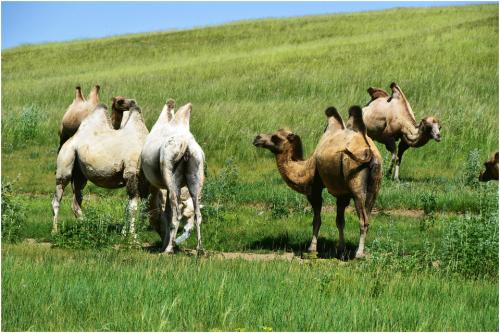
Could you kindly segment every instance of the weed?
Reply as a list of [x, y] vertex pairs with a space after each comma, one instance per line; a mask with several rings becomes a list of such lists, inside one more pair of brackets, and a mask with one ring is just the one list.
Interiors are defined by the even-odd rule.
[[39, 136], [41, 131], [40, 124], [45, 118], [39, 107], [35, 105], [31, 105], [27, 106], [24, 106], [20, 114], [14, 114], [16, 113], [9, 114], [3, 122], [2, 120], [2, 128], [3, 138], [5, 141], [7, 149], [16, 149], [25, 147], [27, 143], [31, 142]]
[[498, 274], [498, 216], [497, 212], [493, 212], [487, 215], [467, 215], [463, 217], [459, 217], [451, 223], [447, 224], [444, 234], [440, 256], [443, 263], [447, 270], [454, 273], [458, 273], [468, 277], [495, 276]]
[[24, 226], [26, 218], [25, 213], [25, 208], [15, 194], [12, 188], [12, 183], [8, 182], [1, 182], [1, 193], [2, 198], [1, 203], [1, 235], [2, 241], [11, 242], [15, 242], [19, 240], [22, 226], [23, 228]]
[[76, 249], [93, 248], [103, 248], [112, 246], [117, 240], [121, 230], [117, 222], [110, 213], [102, 211], [93, 207], [88, 207], [85, 211], [84, 215], [71, 224], [61, 226], [59, 233], [54, 236], [54, 245], [63, 248], [72, 248]]
[[477, 188], [479, 185], [478, 175], [479, 175], [481, 168], [481, 163], [479, 151], [478, 149], [474, 149], [469, 152], [467, 159], [464, 165], [463, 173], [462, 178], [464, 184], [473, 188]]

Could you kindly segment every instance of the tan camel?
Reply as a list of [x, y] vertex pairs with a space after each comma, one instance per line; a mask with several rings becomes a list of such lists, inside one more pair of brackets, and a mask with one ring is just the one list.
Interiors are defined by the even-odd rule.
[[[75, 90], [75, 97], [71, 105], [67, 109], [64, 115], [59, 129], [60, 145], [57, 151], [59, 151], [65, 142], [76, 133], [81, 123], [87, 116], [91, 114], [99, 102], [100, 85], [96, 85], [92, 90], [87, 100], [83, 97], [80, 86], [77, 86]], [[118, 96], [113, 98], [111, 118], [112, 125], [114, 129], [119, 129], [124, 111], [128, 110], [126, 105], [122, 105], [126, 99], [122, 96]]]
[[480, 173], [479, 180], [483, 182], [486, 182], [490, 180], [499, 180], [499, 152], [496, 152], [490, 159], [484, 163], [485, 169], [485, 170]]
[[324, 187], [337, 199], [337, 209], [336, 224], [339, 231], [338, 252], [342, 253], [345, 248], [344, 231], [344, 211], [353, 197], [358, 216], [360, 220], [360, 237], [356, 257], [364, 257], [364, 247], [369, 221], [369, 216], [380, 187], [382, 159], [378, 150], [372, 141], [366, 135], [366, 129], [362, 120], [362, 112], [359, 106], [350, 107], [349, 113], [350, 117], [346, 126], [337, 110], [331, 106], [325, 112], [328, 118], [328, 125], [314, 152], [308, 159], [304, 160], [301, 140], [299, 136], [285, 129], [281, 129], [272, 134], [261, 134], [256, 137], [253, 143], [256, 147], [266, 148], [275, 154], [278, 169], [285, 182], [294, 190], [305, 195], [312, 206], [314, 215], [313, 220], [313, 234], [311, 243], [308, 250], [316, 254], [318, 235], [321, 223], [322, 191]]
[[131, 234], [135, 237], [135, 227], [134, 223], [139, 197], [147, 196], [147, 185], [140, 171], [139, 159], [142, 147], [148, 132], [143, 120], [141, 110], [136, 104], [134, 100], [119, 98], [123, 109], [130, 109], [124, 112], [121, 129], [114, 131], [107, 112], [107, 107], [103, 104], [98, 105], [88, 117], [83, 120], [76, 133], [63, 144], [57, 158], [56, 188], [52, 204], [54, 216], [53, 225], [53, 233], [58, 232], [58, 215], [60, 203], [66, 185], [71, 181], [74, 193], [72, 207], [75, 217], [81, 216], [82, 192], [88, 179], [99, 187], [114, 189], [126, 186], [129, 202], [128, 207], [131, 219], [129, 229]]
[[[433, 139], [438, 142], [442, 141], [440, 132], [441, 126], [438, 119], [430, 116], [423, 118], [418, 125], [410, 105], [404, 94], [400, 88], [396, 83], [391, 83], [392, 94], [390, 97], [383, 89], [371, 87], [367, 90], [371, 97], [371, 101], [363, 109], [363, 120], [366, 125], [368, 136], [374, 140], [384, 144], [387, 150], [392, 153], [392, 157], [391, 162], [387, 176], [390, 177], [394, 166], [394, 179], [399, 181], [399, 170], [403, 154], [410, 147], [418, 148], [426, 144], [429, 140]], [[398, 147], [395, 146], [398, 140], [400, 140]]]
[[200, 200], [201, 192], [204, 181], [204, 152], [196, 141], [189, 129], [190, 113], [193, 106], [189, 103], [182, 107], [174, 114], [174, 100], [169, 100], [164, 107], [157, 121], [146, 139], [141, 155], [141, 166], [146, 178], [151, 185], [152, 198], [156, 198], [163, 193], [168, 201], [160, 218], [160, 224], [153, 224], [162, 238], [162, 253], [173, 253], [175, 244], [184, 240], [189, 236], [189, 228], [192, 224], [186, 226], [184, 235], [175, 239], [179, 225], [183, 215], [182, 209], [181, 192], [182, 187], [187, 186], [192, 202], [194, 213], [194, 220], [197, 230], [197, 250], [202, 252], [201, 226], [202, 218], [200, 208]]

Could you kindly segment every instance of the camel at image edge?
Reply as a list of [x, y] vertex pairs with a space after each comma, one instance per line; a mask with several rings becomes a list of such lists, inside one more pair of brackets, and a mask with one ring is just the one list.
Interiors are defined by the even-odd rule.
[[[152, 207], [160, 213], [152, 216], [151, 221], [162, 240], [162, 253], [173, 253], [175, 245], [187, 239], [194, 222], [197, 232], [197, 251], [203, 251], [201, 235], [201, 225], [202, 219], [200, 202], [201, 192], [204, 181], [204, 168], [205, 158], [204, 153], [192, 134], [189, 127], [192, 107], [191, 103], [186, 104], [174, 113], [175, 102], [170, 99], [166, 103], [161, 113], [146, 139], [141, 154], [141, 165], [145, 176], [151, 185], [151, 193], [152, 199], [158, 201]], [[192, 200], [186, 202], [188, 206], [184, 204], [187, 209], [191, 203], [194, 214], [194, 219], [190, 219], [184, 228], [184, 234], [176, 239], [177, 231], [183, 214], [181, 203], [182, 195], [186, 187]], [[162, 200], [168, 201], [164, 204]]]
[[355, 106], [350, 108], [348, 121], [346, 126], [340, 115], [334, 107], [328, 108], [325, 112], [328, 118], [328, 125], [315, 150], [309, 158], [304, 160], [301, 140], [299, 136], [287, 130], [283, 129], [271, 134], [259, 134], [254, 140], [254, 146], [265, 148], [274, 153], [279, 172], [289, 187], [306, 196], [313, 209], [313, 235], [308, 251], [314, 255], [317, 250], [317, 242], [321, 223], [322, 191], [326, 187], [329, 193], [337, 198], [337, 210], [336, 223], [339, 233], [337, 253], [342, 254], [345, 250], [344, 227], [345, 223], [344, 212], [351, 199], [354, 199], [356, 211], [359, 217], [360, 237], [356, 257], [361, 258], [365, 256], [364, 248], [369, 222], [370, 213], [379, 190], [381, 181], [382, 173], [381, 167], [382, 159], [378, 150], [373, 142], [366, 134], [366, 128], [362, 119], [362, 111], [360, 107]]
[[107, 107], [103, 104], [98, 105], [90, 115], [82, 121], [76, 133], [62, 145], [57, 157], [56, 188], [52, 204], [54, 216], [53, 225], [53, 233], [58, 233], [58, 216], [60, 203], [65, 187], [71, 182], [74, 190], [72, 208], [76, 218], [82, 215], [81, 205], [83, 198], [82, 192], [88, 179], [99, 187], [112, 189], [126, 186], [129, 201], [128, 208], [131, 216], [130, 225], [130, 232], [135, 238], [135, 230], [134, 223], [139, 197], [147, 196], [147, 184], [141, 176], [139, 161], [141, 149], [148, 132], [143, 120], [141, 109], [136, 105], [135, 100], [120, 98], [120, 103], [124, 109], [130, 109], [124, 112], [121, 128], [115, 131], [107, 112]]
[[[371, 101], [363, 109], [363, 120], [367, 128], [368, 136], [374, 140], [384, 144], [387, 150], [392, 153], [391, 163], [388, 171], [387, 176], [390, 177], [394, 167], [394, 180], [399, 181], [399, 170], [404, 152], [410, 147], [417, 148], [426, 144], [429, 140], [433, 139], [437, 142], [441, 142], [440, 123], [437, 118], [430, 116], [423, 118], [418, 125], [409, 102], [401, 89], [394, 81], [390, 86], [392, 91], [392, 96], [380, 88], [369, 87], [368, 92], [371, 97]], [[396, 145], [399, 140], [399, 146]]]
[[499, 180], [499, 152], [497, 152], [493, 154], [493, 156], [489, 159], [491, 160], [486, 161], [484, 164], [485, 169], [480, 173], [479, 180], [483, 182], [486, 182], [492, 180]]

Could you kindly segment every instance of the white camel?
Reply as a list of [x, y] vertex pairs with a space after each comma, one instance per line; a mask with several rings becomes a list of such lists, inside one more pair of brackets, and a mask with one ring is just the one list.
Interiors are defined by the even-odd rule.
[[146, 139], [141, 155], [141, 166], [145, 176], [151, 185], [151, 196], [156, 197], [161, 196], [162, 190], [168, 190], [163, 192], [166, 196], [167, 202], [160, 218], [160, 225], [156, 227], [162, 239], [162, 253], [173, 253], [175, 244], [183, 241], [189, 236], [189, 232], [193, 225], [189, 221], [182, 236], [175, 240], [182, 215], [182, 208], [180, 203], [182, 186], [186, 186], [191, 197], [194, 214], [194, 221], [197, 231], [197, 250], [202, 252], [201, 226], [202, 218], [200, 210], [200, 196], [204, 180], [204, 153], [190, 131], [189, 124], [192, 107], [190, 103], [183, 106], [174, 115], [174, 100], [169, 100], [165, 105], [157, 121]]
[[147, 184], [140, 172], [140, 153], [148, 132], [143, 120], [141, 110], [133, 100], [123, 98], [122, 107], [127, 106], [129, 110], [123, 113], [122, 125], [119, 130], [113, 129], [111, 121], [107, 113], [107, 107], [103, 104], [98, 105], [92, 113], [82, 121], [76, 133], [62, 145], [57, 158], [56, 188], [52, 203], [54, 217], [53, 222], [53, 233], [58, 233], [58, 216], [60, 203], [66, 185], [71, 181], [74, 193], [72, 207], [75, 216], [79, 218], [82, 214], [81, 206], [83, 198], [82, 191], [88, 179], [99, 187], [115, 189], [126, 186], [129, 201], [128, 208], [130, 215], [129, 231], [135, 237], [135, 219], [139, 198], [147, 194]]

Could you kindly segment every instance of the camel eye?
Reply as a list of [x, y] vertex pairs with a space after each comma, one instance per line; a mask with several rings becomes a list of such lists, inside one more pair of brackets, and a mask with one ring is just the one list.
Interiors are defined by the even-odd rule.
[[276, 135], [272, 135], [271, 140], [274, 144], [278, 144], [282, 141], [281, 138], [280, 138]]

